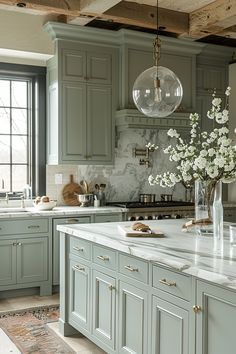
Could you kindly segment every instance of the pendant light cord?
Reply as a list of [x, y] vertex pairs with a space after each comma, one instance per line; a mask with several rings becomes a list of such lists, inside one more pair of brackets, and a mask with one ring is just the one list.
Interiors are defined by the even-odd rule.
[[157, 0], [156, 11], [156, 37], [153, 44], [154, 49], [153, 53], [154, 61], [154, 65], [158, 67], [160, 58], [160, 52], [161, 42], [158, 35], [158, 27], [159, 29], [158, 23], [159, 13], [158, 4], [158, 0]]

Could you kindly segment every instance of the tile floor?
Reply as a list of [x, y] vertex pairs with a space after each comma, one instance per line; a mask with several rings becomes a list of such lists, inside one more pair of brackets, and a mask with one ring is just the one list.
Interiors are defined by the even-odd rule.
[[[44, 296], [42, 297], [34, 295], [35, 296], [29, 296], [13, 298], [5, 299], [0, 299], [0, 313], [3, 312], [23, 309], [30, 308], [37, 306], [51, 305], [59, 303], [59, 294], [55, 294], [51, 296]], [[74, 335], [70, 337], [66, 337], [62, 336], [59, 332], [58, 323], [54, 322], [49, 324], [50, 328], [56, 332], [77, 354], [107, 354], [99, 348], [85, 337], [81, 337]], [[5, 336], [4, 332], [0, 332], [0, 342], [3, 346], [3, 340], [4, 341], [4, 354], [8, 353], [14, 354], [18, 354], [19, 352], [15, 346], [15, 349], [11, 341], [8, 341], [8, 337]], [[1, 345], [0, 346], [0, 354], [3, 354], [1, 350]]]

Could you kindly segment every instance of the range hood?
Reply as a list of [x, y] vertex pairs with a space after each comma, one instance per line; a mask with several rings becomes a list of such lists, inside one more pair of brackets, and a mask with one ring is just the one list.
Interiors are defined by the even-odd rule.
[[191, 113], [185, 112], [173, 112], [170, 116], [162, 118], [157, 118], [149, 117], [145, 116], [136, 109], [123, 109], [116, 112], [116, 127], [118, 132], [123, 131], [129, 128], [138, 129], [163, 129], [176, 128], [185, 130], [190, 129], [189, 120], [189, 114]]

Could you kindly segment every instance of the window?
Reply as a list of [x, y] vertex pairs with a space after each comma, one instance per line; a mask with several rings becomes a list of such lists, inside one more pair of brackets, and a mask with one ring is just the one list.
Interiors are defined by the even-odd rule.
[[46, 89], [45, 76], [46, 78], [45, 68], [10, 64], [0, 63], [0, 193], [12, 192], [15, 194], [22, 192], [24, 186], [28, 184], [32, 186], [33, 194], [45, 194], [45, 103]]

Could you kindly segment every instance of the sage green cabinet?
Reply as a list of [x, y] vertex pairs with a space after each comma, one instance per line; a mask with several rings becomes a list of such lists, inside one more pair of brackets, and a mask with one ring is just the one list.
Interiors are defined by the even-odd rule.
[[12, 240], [1, 240], [0, 243], [0, 287], [2, 286], [16, 284], [16, 245], [13, 243], [17, 243]]
[[111, 350], [115, 350], [116, 338], [116, 297], [117, 299], [116, 290], [116, 280], [112, 277], [106, 274], [96, 271], [94, 268], [92, 271], [92, 334], [99, 342], [104, 344]]
[[23, 288], [40, 287], [40, 295], [50, 295], [52, 291], [51, 262], [52, 257], [50, 255], [52, 249], [51, 244], [50, 223], [48, 218], [26, 218], [28, 219], [12, 220], [1, 220], [1, 224], [0, 233], [1, 237], [0, 242], [0, 291], [21, 289]]
[[106, 54], [102, 48], [102, 50], [98, 47], [91, 48], [88, 50], [82, 45], [83, 50], [69, 48], [68, 46], [61, 48], [60, 56], [62, 60], [62, 80], [67, 81], [79, 81], [92, 83], [99, 84], [112, 84], [112, 58], [110, 54]]
[[9, 285], [12, 285], [11, 289], [21, 287], [28, 287], [32, 283], [40, 285], [43, 282], [48, 280], [49, 276], [48, 253], [48, 237], [37, 237], [31, 236], [31, 237], [12, 240], [0, 240], [0, 257], [1, 261], [0, 274], [0, 290], [7, 290]]
[[231, 354], [235, 354], [235, 339], [236, 317], [236, 292], [212, 285], [202, 281], [197, 281], [197, 299], [196, 303], [199, 307], [199, 310], [196, 314], [196, 331], [197, 335], [196, 340], [196, 354], [220, 354], [224, 353]]
[[119, 288], [119, 318], [118, 353], [144, 354], [148, 353], [148, 300], [147, 292], [126, 282], [120, 281]]
[[190, 354], [189, 345], [189, 329], [188, 310], [184, 309], [157, 296], [153, 296], [152, 301], [152, 336], [152, 347], [151, 354], [166, 354], [170, 353], [181, 354]]
[[56, 56], [48, 62], [48, 101], [49, 103], [47, 112], [48, 116], [48, 164], [64, 164], [62, 163], [83, 164], [93, 163], [100, 164], [110, 164], [113, 160], [114, 138], [114, 116], [116, 101], [115, 95], [116, 95], [117, 78], [116, 49], [110, 47], [94, 46], [76, 41], [57, 40], [56, 45]]
[[85, 333], [90, 331], [91, 322], [90, 317], [91, 306], [90, 305], [90, 268], [84, 264], [84, 263], [78, 256], [78, 258], [70, 260], [69, 265], [69, 282], [70, 286], [69, 299], [69, 321], [75, 328], [79, 330], [82, 328]]

